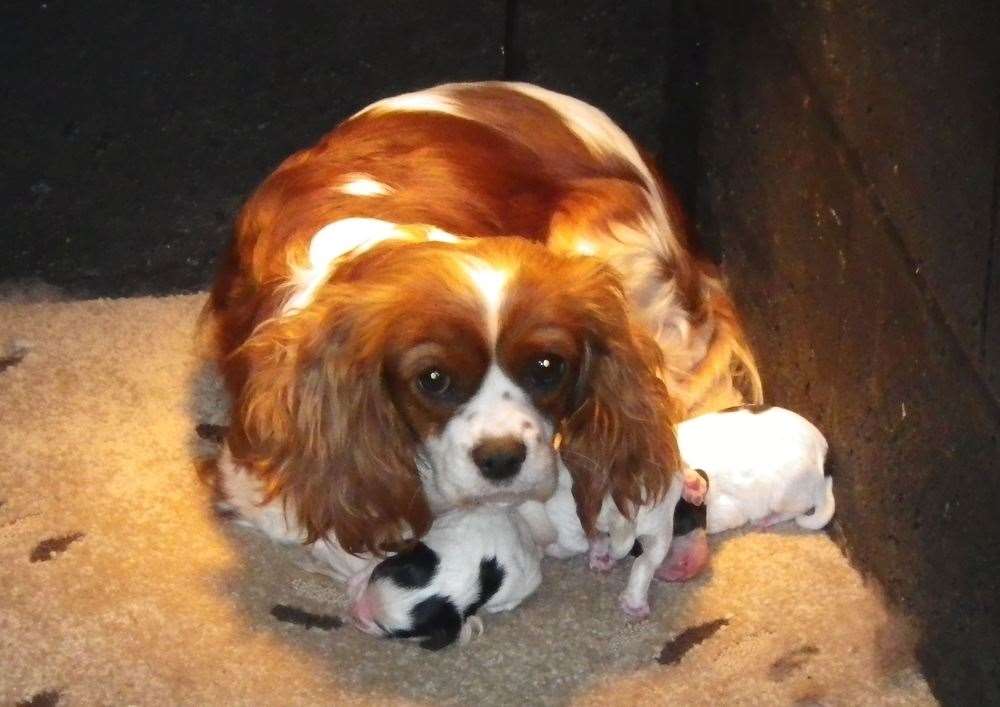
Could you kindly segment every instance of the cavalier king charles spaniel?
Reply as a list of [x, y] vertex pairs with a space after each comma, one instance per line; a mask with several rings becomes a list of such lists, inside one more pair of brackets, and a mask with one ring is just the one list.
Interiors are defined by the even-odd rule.
[[692, 254], [677, 203], [636, 146], [605, 114], [583, 102], [524, 83], [471, 83], [446, 85], [379, 101], [348, 119], [312, 147], [290, 156], [260, 186], [243, 208], [204, 313], [213, 353], [233, 398], [232, 421], [220, 462], [217, 489], [228, 507], [279, 541], [309, 544], [330, 573], [343, 578], [358, 572], [364, 552], [379, 556], [406, 546], [429, 531], [432, 519], [456, 508], [547, 501], [556, 489], [559, 461], [567, 467], [582, 528], [591, 536], [606, 495], [625, 516], [666, 496], [680, 467], [674, 425], [693, 414], [760, 399], [759, 375], [733, 307], [715, 269]]

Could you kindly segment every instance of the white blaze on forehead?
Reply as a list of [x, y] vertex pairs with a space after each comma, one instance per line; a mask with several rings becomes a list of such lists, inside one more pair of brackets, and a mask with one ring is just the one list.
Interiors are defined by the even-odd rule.
[[484, 306], [488, 333], [491, 342], [495, 342], [498, 333], [500, 308], [502, 304], [509, 275], [508, 271], [477, 260], [465, 265], [466, 272], [479, 294]]
[[370, 175], [359, 173], [345, 174], [337, 190], [346, 194], [357, 196], [380, 196], [389, 194], [394, 191], [391, 187], [375, 179]]
[[308, 306], [312, 301], [317, 290], [328, 278], [334, 260], [348, 253], [362, 252], [385, 240], [394, 239], [406, 239], [411, 237], [395, 223], [373, 218], [352, 217], [336, 221], [321, 228], [313, 237], [310, 243], [308, 264], [304, 267], [295, 266], [292, 278], [294, 285], [293, 293], [282, 309], [282, 314], [288, 314]]

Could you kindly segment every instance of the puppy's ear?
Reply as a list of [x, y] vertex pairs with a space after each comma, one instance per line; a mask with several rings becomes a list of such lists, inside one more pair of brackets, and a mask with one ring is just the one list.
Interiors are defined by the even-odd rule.
[[632, 519], [639, 505], [653, 503], [662, 499], [680, 465], [674, 429], [677, 412], [664, 384], [658, 375], [663, 363], [661, 350], [650, 335], [633, 321], [616, 276], [605, 270], [597, 271], [583, 296], [591, 300], [584, 303], [589, 316], [587, 341], [575, 393], [578, 397], [576, 410], [562, 423], [560, 453], [573, 478], [573, 492], [579, 515], [587, 534], [591, 535], [604, 498], [609, 492], [622, 515]]
[[332, 531], [346, 551], [381, 553], [398, 546], [407, 536], [421, 536], [429, 527], [431, 518], [414, 460], [415, 440], [390, 398], [383, 378], [378, 319], [365, 310], [367, 304], [342, 286], [330, 287], [306, 310], [261, 324], [236, 353], [250, 374], [235, 402], [229, 441], [234, 454], [241, 462], [252, 466], [264, 481], [267, 499], [282, 495], [312, 541]]
[[420, 602], [411, 610], [412, 630], [415, 635], [423, 637], [419, 644], [421, 648], [434, 651], [442, 649], [457, 641], [461, 632], [463, 621], [454, 604], [449, 600], [439, 595], [434, 595]]

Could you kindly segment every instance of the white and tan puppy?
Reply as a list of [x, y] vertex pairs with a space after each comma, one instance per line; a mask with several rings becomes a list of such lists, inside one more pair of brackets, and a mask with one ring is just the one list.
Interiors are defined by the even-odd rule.
[[679, 474], [675, 477], [663, 499], [655, 505], [639, 507], [634, 520], [630, 521], [619, 512], [610, 496], [604, 500], [596, 525], [599, 535], [589, 542], [575, 513], [575, 504], [572, 494], [572, 483], [568, 470], [560, 464], [556, 494], [545, 503], [545, 509], [556, 531], [556, 540], [545, 548], [546, 555], [559, 558], [572, 556], [589, 550], [590, 567], [600, 571], [609, 571], [618, 560], [629, 554], [638, 539], [644, 552], [634, 560], [626, 588], [621, 595], [619, 602], [623, 611], [631, 617], [642, 618], [649, 615], [648, 590], [654, 574], [666, 556], [673, 538], [674, 512], [682, 493], [683, 479]]
[[416, 639], [425, 649], [438, 650], [458, 641], [463, 643], [482, 632], [482, 623], [476, 613], [480, 608], [492, 613], [513, 609], [536, 590], [541, 581], [541, 551], [526, 521], [510, 507], [487, 506], [452, 511], [437, 518], [428, 534], [409, 549], [380, 562], [373, 570], [356, 575], [348, 584], [351, 598], [350, 616], [354, 625], [363, 631], [379, 637]]
[[682, 459], [689, 467], [703, 471], [708, 481], [705, 501], [707, 508], [707, 532], [715, 533], [753, 523], [758, 527], [767, 527], [793, 518], [802, 529], [820, 530], [832, 519], [835, 507], [831, 476], [824, 474], [828, 444], [822, 433], [806, 419], [786, 409], [767, 406], [745, 406], [694, 418], [677, 425], [677, 435]]

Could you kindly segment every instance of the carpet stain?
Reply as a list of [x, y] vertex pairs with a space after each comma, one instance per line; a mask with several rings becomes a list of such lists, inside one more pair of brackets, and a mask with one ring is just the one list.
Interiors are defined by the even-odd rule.
[[15, 349], [13, 352], [0, 358], [0, 372], [3, 372], [12, 367], [17, 365], [23, 361], [27, 353], [27, 349]]
[[31, 698], [17, 702], [15, 707], [55, 707], [61, 698], [61, 693], [57, 690], [46, 690], [34, 694]]
[[67, 535], [50, 538], [40, 541], [32, 551], [30, 557], [30, 562], [48, 561], [52, 559], [55, 554], [59, 554], [66, 551], [71, 544], [83, 538], [85, 534], [81, 532], [76, 532]]
[[196, 426], [195, 430], [198, 437], [204, 440], [213, 442], [220, 445], [224, 440], [228, 430], [227, 426], [205, 423], [201, 423]]
[[811, 645], [805, 645], [789, 652], [775, 661], [771, 666], [768, 672], [769, 677], [772, 681], [779, 682], [784, 680], [804, 665], [813, 656], [819, 653], [818, 647]]
[[338, 629], [343, 626], [343, 619], [338, 616], [325, 615], [312, 613], [292, 606], [277, 603], [271, 610], [271, 615], [279, 621], [299, 625], [307, 629], [318, 628], [325, 630]]
[[678, 663], [690, 649], [708, 639], [723, 627], [728, 625], [729, 621], [723, 617], [699, 625], [687, 628], [665, 644], [657, 660], [660, 665], [672, 665]]

